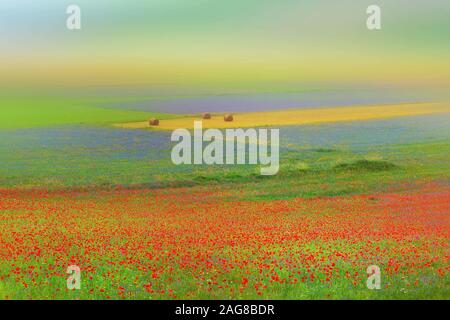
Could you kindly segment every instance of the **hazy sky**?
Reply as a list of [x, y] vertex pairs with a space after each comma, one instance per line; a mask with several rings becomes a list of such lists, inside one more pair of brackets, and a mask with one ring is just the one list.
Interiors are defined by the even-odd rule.
[[[37, 82], [86, 84], [181, 83], [220, 83], [269, 81], [338, 82], [450, 83], [450, 0], [357, 0], [154, 0], [76, 0], [72, 1], [54, 0], [0, 0], [0, 81]], [[78, 4], [82, 11], [82, 31], [70, 31], [66, 29], [66, 9], [69, 4]], [[369, 31], [366, 27], [366, 8], [371, 4], [378, 4], [382, 9], [382, 31]]]

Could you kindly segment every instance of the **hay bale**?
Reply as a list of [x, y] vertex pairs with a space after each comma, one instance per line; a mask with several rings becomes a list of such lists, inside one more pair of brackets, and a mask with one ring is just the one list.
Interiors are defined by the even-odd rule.
[[208, 120], [211, 119], [211, 114], [209, 113], [203, 113], [202, 115], [202, 119]]
[[227, 122], [232, 122], [234, 119], [233, 115], [229, 114], [228, 114], [224, 116], [224, 121]]
[[153, 118], [149, 120], [149, 125], [152, 126], [158, 126], [159, 124], [159, 119]]

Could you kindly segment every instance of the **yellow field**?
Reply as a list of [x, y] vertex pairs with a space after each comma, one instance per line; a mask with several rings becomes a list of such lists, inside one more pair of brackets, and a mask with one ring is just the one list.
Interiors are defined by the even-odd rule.
[[[450, 103], [415, 103], [413, 104], [400, 104], [373, 106], [363, 106], [339, 107], [316, 109], [296, 109], [272, 111], [245, 113], [235, 113], [233, 122], [225, 122], [223, 119], [223, 114], [214, 114], [211, 120], [203, 120], [203, 128], [235, 128], [296, 125], [331, 122], [367, 120], [419, 115], [450, 112]], [[174, 119], [160, 120], [160, 126], [151, 128], [162, 130], [172, 130], [180, 128], [193, 128], [193, 124], [195, 120], [201, 120], [201, 116], [192, 116], [190, 115]], [[148, 121], [116, 124], [116, 126], [124, 128], [149, 128]]]

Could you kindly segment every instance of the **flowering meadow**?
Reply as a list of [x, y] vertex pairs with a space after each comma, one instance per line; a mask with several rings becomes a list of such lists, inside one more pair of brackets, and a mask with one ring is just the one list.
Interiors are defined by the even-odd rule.
[[[114, 108], [93, 108], [90, 120], [104, 118], [109, 124], [85, 122], [86, 113], [62, 112], [59, 108], [70, 103], [39, 101], [40, 111], [29, 115], [30, 123], [19, 122], [21, 104], [11, 105], [10, 120], [0, 123], [0, 299], [437, 299], [450, 297], [449, 268], [450, 211], [448, 114], [284, 127], [280, 128], [280, 171], [276, 176], [264, 177], [259, 174], [259, 166], [176, 166], [170, 160], [170, 132], [164, 131], [116, 128], [113, 123], [139, 120], [142, 115], [132, 112], [125, 117]], [[372, 291], [367, 286], [369, 266], [378, 266], [381, 272], [381, 289]], [[72, 266], [80, 267], [81, 290], [68, 289], [68, 268]]]
[[225, 315], [283, 317], [263, 302], [214, 310], [212, 305], [185, 307], [184, 300], [433, 300], [450, 300], [450, 46], [450, 1], [383, 1], [370, 5], [364, 1], [267, 1], [263, 0], [77, 1], [0, 1], [0, 84], [0, 300], [157, 300], [175, 300], [176, 308], [170, 314], [177, 317]]
[[[449, 252], [450, 222], [449, 211], [450, 187], [431, 183], [413, 192], [388, 192], [337, 197], [292, 198], [287, 200], [255, 201], [235, 200], [239, 190], [206, 187], [152, 190], [136, 189], [48, 191], [4, 189], [0, 191], [0, 271], [0, 299], [226, 299], [254, 298], [291, 299], [415, 298], [441, 298], [449, 296]], [[375, 264], [381, 268], [382, 290], [368, 290], [366, 268]], [[66, 268], [75, 264], [81, 268], [81, 290], [68, 291]]]

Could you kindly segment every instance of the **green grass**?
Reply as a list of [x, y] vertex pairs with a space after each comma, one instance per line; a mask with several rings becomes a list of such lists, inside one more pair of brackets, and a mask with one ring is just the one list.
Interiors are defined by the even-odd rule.
[[393, 170], [399, 167], [387, 161], [367, 160], [358, 160], [353, 162], [347, 163], [338, 164], [333, 168], [339, 171], [366, 171], [373, 172]]
[[450, 143], [446, 141], [433, 142], [372, 148], [368, 153], [363, 154], [337, 149], [332, 152], [327, 152], [325, 159], [322, 153], [315, 150], [306, 150], [284, 154], [281, 160], [280, 172], [276, 176], [268, 177], [259, 175], [259, 166], [247, 167], [225, 168], [221, 170], [199, 169], [189, 175], [175, 177], [172, 179], [183, 179], [199, 185], [207, 185], [228, 186], [233, 199], [238, 199], [254, 201], [288, 199], [300, 197], [307, 198], [326, 196], [337, 196], [394, 190], [402, 190], [406, 188], [417, 188], [421, 185], [431, 181], [435, 181], [446, 184], [449, 178], [448, 169], [448, 155], [450, 151]]
[[332, 151], [323, 152], [312, 149], [303, 149], [282, 153], [280, 171], [276, 176], [268, 177], [259, 175], [260, 166], [174, 166], [169, 159], [157, 160], [134, 158], [124, 159], [111, 153], [111, 157], [93, 157], [89, 155], [92, 150], [85, 150], [86, 156], [80, 156], [81, 151], [68, 149], [63, 152], [46, 149], [34, 151], [15, 150], [13, 146], [9, 146], [2, 154], [3, 164], [0, 168], [0, 186], [20, 188], [88, 188], [92, 187], [111, 188], [118, 185], [133, 188], [187, 187], [201, 185], [208, 185], [230, 189], [234, 197], [244, 197], [239, 193], [245, 194], [246, 200], [267, 200], [286, 199], [298, 197], [336, 196], [402, 188], [406, 185], [414, 185], [418, 181], [439, 180], [445, 182], [448, 178], [448, 155], [450, 151], [450, 144], [447, 140], [385, 147], [374, 147], [366, 153], [356, 153], [349, 150], [336, 148]]
[[164, 119], [175, 117], [175, 115], [109, 108], [101, 107], [105, 102], [120, 102], [126, 100], [116, 99], [83, 98], [43, 97], [32, 98], [28, 97], [18, 98], [0, 97], [0, 129], [30, 128], [32, 127], [62, 125], [85, 124], [105, 124], [118, 122], [141, 121], [153, 117]]

